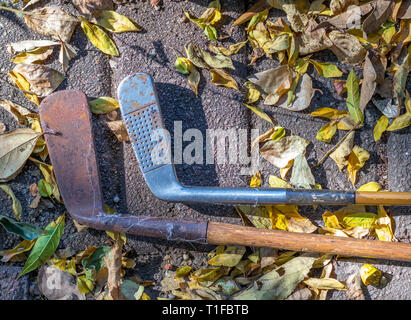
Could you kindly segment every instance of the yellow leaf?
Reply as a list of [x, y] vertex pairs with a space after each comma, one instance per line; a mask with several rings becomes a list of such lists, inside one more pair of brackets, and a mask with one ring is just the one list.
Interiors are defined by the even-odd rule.
[[355, 185], [357, 172], [364, 166], [366, 161], [369, 159], [370, 155], [366, 150], [358, 146], [354, 146], [348, 158], [347, 163], [347, 173], [348, 177], [352, 184], [353, 185]]
[[92, 292], [94, 288], [94, 283], [84, 275], [77, 277], [77, 286], [80, 292], [84, 294], [88, 294]]
[[381, 137], [383, 132], [387, 129], [389, 120], [385, 115], [382, 115], [378, 121], [377, 122], [373, 130], [373, 132], [374, 140], [376, 141], [380, 140]]
[[261, 173], [257, 171], [253, 176], [251, 179], [250, 183], [250, 187], [261, 187]]
[[313, 289], [330, 290], [347, 290], [347, 287], [342, 283], [335, 279], [331, 278], [309, 278], [305, 280], [302, 282]]
[[246, 41], [236, 43], [231, 45], [230, 45], [228, 49], [224, 47], [215, 47], [214, 45], [210, 44], [209, 46], [211, 51], [212, 51], [217, 54], [222, 54], [226, 56], [229, 56], [238, 53], [240, 49], [244, 47], [248, 41], [249, 40], [244, 40]]
[[191, 87], [196, 95], [198, 94], [198, 87], [200, 80], [200, 74], [196, 67], [192, 64], [191, 63], [190, 69], [190, 73], [187, 79]]
[[191, 69], [192, 64], [190, 60], [186, 58], [182, 57], [178, 57], [180, 58], [177, 58], [174, 64], [175, 67], [177, 71], [183, 74], [189, 74]]
[[395, 241], [397, 240], [394, 235], [394, 222], [392, 218], [388, 216], [388, 215], [383, 206], [378, 206], [378, 215], [376, 223], [374, 225], [374, 230], [379, 240], [384, 241]]
[[114, 11], [110, 10], [101, 10], [97, 11], [93, 11], [93, 15], [97, 18], [97, 24], [101, 26], [109, 31], [114, 33], [118, 33], [134, 31], [139, 31], [142, 29], [135, 25], [129, 18]]
[[[15, 86], [24, 91], [30, 91], [30, 83], [26, 80], [24, 76], [17, 72], [13, 71], [9, 71], [8, 75], [10, 79], [15, 85]], [[24, 92], [24, 94], [28, 99], [34, 103], [39, 106], [40, 102], [38, 96], [35, 94], [28, 93]]]
[[381, 271], [370, 264], [365, 264], [361, 267], [360, 271], [360, 275], [363, 283], [367, 286], [369, 285], [378, 286], [380, 282], [382, 276], [382, 272]]
[[394, 119], [392, 123], [390, 124], [386, 130], [389, 131], [393, 131], [402, 129], [408, 127], [411, 123], [411, 113], [408, 113], [408, 112], [401, 115]]
[[338, 229], [342, 229], [342, 225], [340, 223], [338, 214], [332, 212], [327, 210], [324, 213], [322, 216], [323, 220], [325, 224], [328, 228]]
[[284, 230], [292, 232], [298, 232], [311, 233], [313, 232], [318, 228], [312, 224], [310, 220], [302, 216], [298, 213], [297, 206], [291, 205], [276, 205], [272, 206], [266, 206], [269, 211], [271, 221], [273, 229], [277, 229]]
[[281, 168], [280, 169], [280, 175], [283, 180], [285, 178], [292, 167], [294, 163], [294, 159], [291, 159], [287, 164], [285, 167]]
[[233, 267], [237, 265], [241, 260], [246, 250], [246, 248], [242, 246], [227, 246], [227, 247], [223, 253], [217, 255], [208, 261], [209, 264], [215, 266], [220, 266]]
[[370, 182], [363, 185], [359, 188], [358, 187], [357, 191], [370, 191], [374, 192], [382, 190], [382, 186], [377, 182]]
[[252, 82], [248, 81], [247, 80], [244, 84], [244, 86], [248, 89], [247, 92], [246, 96], [245, 101], [246, 104], [250, 104], [258, 101], [261, 95], [260, 91], [256, 88]]
[[231, 75], [224, 71], [219, 69], [211, 69], [209, 70], [212, 76], [212, 80], [211, 78], [212, 83], [213, 83], [218, 86], [224, 86], [230, 88], [232, 88], [238, 90], [238, 88], [237, 84], [235, 80]]
[[270, 175], [269, 178], [269, 183], [270, 187], [275, 188], [292, 188], [292, 186], [290, 184], [283, 180], [273, 175]]
[[310, 116], [317, 117], [322, 117], [330, 119], [338, 119], [348, 114], [348, 112], [346, 111], [342, 111], [326, 107], [322, 108], [320, 108], [311, 113]]
[[27, 63], [25, 64], [36, 63], [41, 63], [45, 60], [52, 54], [53, 50], [53, 46], [47, 46], [43, 47], [40, 47], [30, 51], [21, 52], [12, 58], [11, 61], [12, 62], [16, 64]]
[[34, 240], [24, 240], [21, 242], [15, 247], [13, 249], [0, 251], [0, 256], [4, 256], [1, 260], [2, 262], [15, 261], [15, 259], [22, 255], [22, 253], [26, 252], [32, 249], [33, 246], [36, 241], [36, 239], [32, 239]]
[[334, 77], [341, 77], [343, 73], [338, 69], [338, 67], [330, 63], [321, 63], [317, 61], [313, 60], [310, 60], [310, 61], [314, 66], [318, 73], [322, 76], [327, 78]]
[[176, 273], [175, 277], [180, 278], [182, 278], [186, 276], [191, 272], [192, 268], [189, 266], [185, 266], [178, 268], [176, 271]]
[[115, 44], [111, 38], [99, 27], [91, 23], [83, 17], [79, 17], [81, 18], [81, 26], [83, 31], [88, 38], [94, 46], [103, 52], [109, 55], [115, 56], [119, 56], [118, 50]]
[[368, 229], [372, 227], [375, 222], [377, 218], [377, 215], [373, 213], [363, 212], [358, 212], [360, 213], [355, 213], [347, 214], [347, 215], [343, 217], [343, 223], [345, 228], [347, 229], [355, 227], [359, 227], [366, 228]]
[[322, 127], [318, 132], [316, 136], [316, 139], [323, 142], [330, 143], [332, 138], [335, 134], [337, 129], [337, 126], [335, 122], [333, 120]]
[[94, 114], [106, 114], [110, 112], [119, 108], [119, 105], [117, 100], [113, 98], [109, 97], [102, 97], [89, 101], [89, 105], [91, 110]]

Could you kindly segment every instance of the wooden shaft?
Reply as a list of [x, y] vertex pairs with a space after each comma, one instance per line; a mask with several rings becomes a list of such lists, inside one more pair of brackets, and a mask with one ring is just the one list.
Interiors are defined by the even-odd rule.
[[360, 191], [356, 193], [356, 204], [380, 205], [411, 205], [411, 192], [383, 192], [385, 191], [373, 192]]
[[289, 232], [278, 230], [259, 229], [255, 228], [214, 222], [209, 222], [208, 226], [207, 237], [208, 243], [217, 245], [226, 244], [262, 247], [271, 247], [299, 251], [304, 251], [337, 254], [345, 256], [352, 256], [374, 258], [378, 258], [411, 262], [411, 244], [349, 238], [312, 234]]

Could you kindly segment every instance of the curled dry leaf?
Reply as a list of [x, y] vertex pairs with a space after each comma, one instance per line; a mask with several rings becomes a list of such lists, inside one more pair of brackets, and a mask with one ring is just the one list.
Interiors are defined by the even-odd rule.
[[293, 111], [301, 111], [309, 107], [311, 101], [314, 94], [314, 90], [312, 84], [312, 79], [308, 74], [304, 74], [298, 84], [295, 90], [295, 97], [294, 101], [290, 104], [288, 104], [288, 100], [284, 94], [278, 103], [278, 107], [284, 108]]
[[33, 50], [37, 48], [54, 46], [59, 44], [60, 43], [56, 41], [46, 40], [25, 40], [21, 41], [7, 44], [7, 49], [9, 53], [14, 54], [21, 52], [24, 52]]
[[117, 138], [119, 142], [130, 141], [124, 122], [121, 120], [118, 120], [114, 121], [106, 122], [107, 125]]
[[356, 145], [357, 146], [354, 146], [348, 158], [347, 163], [347, 174], [349, 179], [353, 185], [355, 185], [357, 172], [364, 166], [366, 161], [369, 159], [370, 155], [366, 150]]
[[389, 119], [384, 115], [383, 114], [377, 122], [373, 130], [374, 141], [379, 141], [384, 131], [386, 131], [387, 127], [388, 127]]
[[33, 93], [30, 92], [30, 83], [26, 80], [24, 76], [19, 73], [12, 70], [8, 74], [10, 80], [15, 86], [23, 91], [25, 96], [36, 105], [40, 105], [40, 101], [37, 95]]
[[0, 182], [6, 182], [14, 178], [22, 169], [33, 150], [41, 134], [28, 128], [20, 128], [0, 135]]
[[334, 30], [329, 33], [328, 36], [333, 45], [329, 48], [337, 57], [341, 62], [354, 65], [360, 63], [364, 60], [367, 50], [364, 48], [356, 37], [348, 33], [344, 33], [339, 31]]
[[390, 17], [395, 5], [395, 1], [389, 0], [377, 0], [373, 2], [373, 10], [370, 15], [367, 16], [364, 21], [362, 26], [363, 30], [367, 35], [373, 32], [378, 30], [385, 22]]
[[28, 64], [20, 64], [15, 66], [13, 70], [14, 72], [22, 75], [30, 85], [30, 91], [34, 93], [40, 97], [44, 97], [52, 93], [61, 83], [65, 79], [64, 75], [57, 71], [51, 68], [42, 65]]
[[326, 35], [325, 29], [321, 28], [317, 28], [318, 24], [313, 20], [315, 19], [310, 19], [303, 33], [297, 33], [296, 39], [299, 46], [299, 51], [301, 55], [304, 55], [320, 51], [328, 48], [332, 46], [332, 42], [328, 38]]
[[14, 119], [18, 121], [19, 124], [27, 126], [28, 124], [28, 120], [29, 118], [33, 118], [38, 119], [39, 115], [35, 113], [33, 113], [29, 110], [8, 100], [4, 99], [3, 99], [1, 100], [0, 101], [0, 107], [4, 108], [4, 109], [12, 115]]
[[299, 154], [294, 160], [290, 182], [294, 187], [299, 188], [311, 189], [315, 184], [315, 179], [312, 173], [304, 154]]
[[106, 114], [119, 108], [119, 105], [117, 100], [113, 98], [109, 97], [99, 97], [101, 98], [94, 99], [88, 102], [92, 113], [97, 114]]
[[346, 295], [348, 300], [365, 300], [365, 296], [361, 286], [361, 279], [358, 273], [354, 273], [349, 276], [345, 282], [347, 287]]
[[12, 207], [14, 214], [15, 217], [17, 221], [20, 221], [21, 216], [22, 212], [22, 207], [20, 201], [17, 199], [12, 190], [9, 186], [5, 185], [0, 185], [0, 189], [1, 189], [5, 192], [11, 197], [12, 201]]
[[292, 81], [293, 72], [289, 68], [287, 65], [283, 65], [276, 68], [270, 69], [255, 74], [248, 80], [251, 82], [262, 92], [267, 95], [272, 94], [276, 94], [277, 92], [283, 84], [283, 83], [287, 82], [291, 83]]
[[309, 143], [309, 141], [296, 135], [292, 136], [284, 137], [276, 141], [270, 140], [264, 143], [262, 147], [260, 147], [260, 153], [262, 156], [264, 158], [276, 167], [281, 168], [286, 167], [290, 160], [295, 159], [298, 155], [303, 154], [305, 150]]
[[41, 35], [51, 37], [56, 40], [59, 40], [59, 36], [64, 42], [69, 42], [76, 27], [79, 21], [77, 18], [66, 12], [62, 9], [58, 7], [54, 6], [50, 6], [31, 11], [29, 14], [24, 15], [25, 22], [29, 28]]
[[51, 46], [43, 46], [45, 47], [41, 47], [28, 51], [21, 52], [14, 56], [10, 61], [14, 63], [17, 64], [26, 63], [24, 64], [39, 63], [43, 63], [53, 52], [53, 47]]
[[211, 69], [209, 70], [212, 76], [212, 80], [211, 78], [212, 83], [213, 83], [218, 86], [224, 86], [230, 88], [232, 88], [238, 90], [238, 86], [235, 80], [231, 75], [224, 71], [220, 69]]
[[107, 253], [104, 258], [105, 264], [108, 270], [108, 276], [107, 285], [109, 289], [109, 292], [113, 300], [123, 300], [124, 298], [121, 291], [121, 277], [122, 259], [122, 255], [123, 241], [119, 236], [113, 246]]
[[78, 290], [75, 279], [72, 275], [57, 268], [45, 265], [39, 270], [37, 281], [39, 290], [47, 299], [52, 300], [86, 300], [85, 295]]
[[356, 0], [331, 0], [330, 3], [330, 10], [335, 14], [345, 11], [350, 5], [358, 5], [360, 1]]
[[354, 139], [355, 133], [353, 130], [347, 137], [344, 141], [335, 151], [330, 154], [330, 158], [332, 158], [336, 163], [340, 171], [347, 165], [347, 159], [351, 152], [354, 145]]
[[10, 261], [14, 262], [23, 261], [26, 259], [26, 255], [23, 253], [32, 249], [33, 246], [35, 242], [35, 239], [31, 240], [24, 240], [14, 247], [14, 248], [7, 250], [0, 251], [0, 256], [4, 257], [0, 260], [3, 262], [7, 262]]
[[62, 41], [61, 42], [61, 47], [59, 53], [59, 61], [62, 65], [63, 71], [66, 72], [69, 62], [69, 61], [77, 55], [76, 49], [72, 46], [69, 44]]
[[89, 15], [94, 11], [99, 10], [112, 10], [113, 8], [113, 4], [112, 0], [72, 0], [72, 1], [74, 5], [82, 14]]

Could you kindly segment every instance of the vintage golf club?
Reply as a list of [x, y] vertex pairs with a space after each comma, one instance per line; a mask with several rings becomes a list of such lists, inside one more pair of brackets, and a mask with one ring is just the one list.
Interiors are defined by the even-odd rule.
[[[268, 247], [316, 252], [323, 252], [348, 256], [371, 257], [407, 261], [411, 261], [411, 244], [336, 237], [317, 234], [294, 233], [277, 230], [270, 230], [213, 222], [203, 222], [121, 214], [106, 214], [104, 210], [97, 163], [89, 108], [86, 96], [81, 91], [65, 90], [54, 93], [42, 101], [40, 108], [40, 115], [45, 138], [59, 188], [67, 210], [77, 222], [99, 230], [107, 230], [176, 241], [183, 241], [214, 244], [225, 244]], [[162, 127], [162, 121], [157, 104], [154, 104], [157, 100], [151, 78], [143, 73], [128, 78], [122, 83], [120, 91], [126, 94], [134, 90], [142, 99], [128, 99], [129, 105], [128, 122], [146, 124], [142, 127], [134, 126], [136, 132], [128, 131], [133, 144], [139, 139], [144, 139], [144, 129], [148, 135], [149, 123], [153, 123], [150, 127]], [[149, 156], [139, 156], [139, 161], [146, 160], [146, 165], [141, 165], [147, 182], [150, 171], [158, 170], [160, 166], [151, 164]], [[180, 188], [171, 165], [167, 164], [172, 171], [166, 171], [163, 177], [168, 183], [173, 182], [172, 188]], [[156, 182], [163, 188], [167, 189], [160, 175], [155, 175], [155, 181], [149, 180], [151, 190]], [[218, 197], [212, 196], [209, 200], [227, 203], [236, 203], [235, 198], [225, 202], [221, 193]], [[156, 194], [160, 193], [166, 198], [177, 200], [171, 192], [157, 190]], [[239, 203], [249, 203], [253, 191], [248, 191], [249, 198], [239, 197]], [[145, 137], [142, 146], [149, 150], [154, 147]], [[130, 119], [133, 105], [136, 118]], [[183, 187], [188, 189], [187, 194], [198, 188]], [[206, 188], [207, 193], [218, 189]], [[120, 98], [122, 105], [124, 111], [124, 99]], [[237, 189], [229, 189], [231, 195]], [[274, 200], [279, 203], [278, 196], [274, 196]], [[201, 195], [205, 191], [199, 190]], [[191, 199], [195, 201], [195, 195]], [[303, 202], [307, 201], [305, 196]]]

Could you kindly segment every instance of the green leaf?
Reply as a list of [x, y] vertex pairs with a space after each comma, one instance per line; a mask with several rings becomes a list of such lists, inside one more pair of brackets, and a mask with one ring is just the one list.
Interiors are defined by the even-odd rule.
[[84, 275], [77, 277], [77, 286], [80, 292], [87, 295], [88, 294], [92, 292], [94, 288], [94, 284], [93, 281], [88, 278]]
[[312, 267], [313, 264], [317, 259], [319, 257], [303, 255], [296, 257], [277, 268], [256, 279], [252, 286], [249, 288], [244, 290], [232, 298], [235, 300], [282, 300], [290, 295], [301, 281], [305, 278]]
[[43, 179], [41, 179], [38, 183], [38, 187], [40, 195], [43, 197], [50, 197], [53, 193], [53, 186], [47, 182]]
[[2, 225], [6, 231], [17, 235], [21, 237], [26, 240], [32, 240], [37, 238], [43, 234], [42, 230], [36, 226], [27, 223], [17, 222], [10, 218], [6, 216], [0, 215], [0, 225]]
[[180, 58], [177, 58], [174, 64], [175, 67], [177, 71], [181, 73], [186, 75], [190, 73], [191, 66], [191, 62], [189, 59], [182, 57], [178, 57]]
[[217, 31], [213, 26], [209, 25], [207, 25], [204, 30], [204, 32], [210, 40], [217, 40], [218, 38]]
[[44, 234], [39, 237], [36, 242], [24, 266], [19, 275], [20, 277], [36, 269], [40, 266], [51, 257], [57, 248], [64, 230], [65, 222], [65, 213], [54, 222], [53, 220], [44, 230]]
[[381, 137], [384, 131], [386, 131], [387, 127], [388, 127], [389, 119], [384, 115], [383, 114], [377, 122], [373, 130], [373, 132], [374, 140], [376, 141], [380, 140]]
[[322, 76], [327, 78], [334, 77], [341, 77], [343, 73], [338, 69], [338, 67], [330, 63], [321, 63], [317, 61], [313, 60], [310, 60], [310, 61], [314, 66], [318, 73]]
[[354, 71], [354, 69], [351, 69], [350, 73], [347, 79], [346, 85], [347, 89], [347, 97], [346, 102], [348, 110], [351, 116], [356, 123], [363, 123], [364, 119], [364, 115], [360, 108], [360, 102], [359, 83]]
[[110, 249], [110, 246], [103, 246], [98, 248], [97, 248], [90, 256], [82, 260], [82, 264], [85, 269], [94, 269], [97, 273], [104, 265], [104, 258], [106, 254]]
[[9, 186], [5, 185], [0, 185], [0, 189], [1, 189], [9, 195], [12, 199], [12, 206], [15, 217], [17, 221], [20, 221], [21, 216], [22, 212], [22, 207], [20, 202], [15, 196], [12, 190]]
[[89, 101], [89, 105], [92, 113], [97, 114], [106, 114], [115, 110], [119, 108], [119, 104], [117, 100], [113, 98], [109, 97], [99, 97], [99, 98]]

